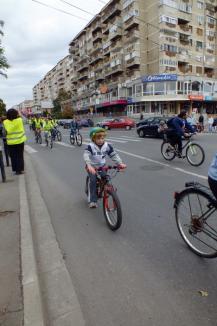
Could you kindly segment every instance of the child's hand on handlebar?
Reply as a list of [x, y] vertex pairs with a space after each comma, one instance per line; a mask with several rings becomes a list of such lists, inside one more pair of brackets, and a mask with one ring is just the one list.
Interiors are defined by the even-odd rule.
[[87, 164], [87, 168], [86, 166], [88, 172], [92, 174], [96, 174], [96, 171], [94, 167], [93, 167], [89, 164]]
[[122, 170], [126, 169], [127, 165], [123, 163], [120, 163], [118, 166], [119, 171], [120, 170]]

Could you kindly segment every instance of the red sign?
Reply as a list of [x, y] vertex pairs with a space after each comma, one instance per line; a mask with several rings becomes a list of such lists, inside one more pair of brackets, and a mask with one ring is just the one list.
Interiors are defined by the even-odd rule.
[[204, 96], [202, 95], [189, 95], [189, 99], [193, 101], [203, 101], [204, 100]]
[[127, 104], [127, 100], [116, 100], [109, 102], [105, 102], [100, 105], [104, 106], [108, 106], [122, 104], [123, 105]]

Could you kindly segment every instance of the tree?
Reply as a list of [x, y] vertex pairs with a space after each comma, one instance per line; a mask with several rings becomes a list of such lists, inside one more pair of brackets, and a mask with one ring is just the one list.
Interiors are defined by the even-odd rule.
[[62, 118], [66, 119], [70, 119], [73, 118], [73, 112], [71, 108], [67, 107], [65, 108], [64, 109], [62, 113]]
[[4, 100], [0, 99], [0, 117], [6, 114], [6, 104], [2, 101]]
[[[58, 95], [58, 96], [53, 102], [53, 106], [54, 106], [52, 110], [52, 115], [56, 118], [58, 119], [62, 117], [63, 115], [62, 111], [61, 102], [63, 102], [71, 98], [71, 94], [70, 93], [65, 91], [64, 89], [60, 89]], [[66, 114], [66, 115], [69, 114], [68, 110]], [[71, 116], [70, 117], [71, 119]]]
[[[2, 46], [1, 45], [1, 39], [0, 41], [0, 75], [5, 76], [3, 77], [7, 78], [7, 73], [6, 75], [5, 70], [9, 68], [9, 65], [6, 58], [4, 54], [4, 50]], [[3, 27], [4, 25], [4, 23], [1, 19], [0, 21], [0, 26]], [[0, 28], [0, 35], [4, 35], [2, 30]]]

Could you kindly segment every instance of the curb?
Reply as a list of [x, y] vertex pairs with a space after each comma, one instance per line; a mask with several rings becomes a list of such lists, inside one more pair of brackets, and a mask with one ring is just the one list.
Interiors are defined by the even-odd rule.
[[32, 234], [28, 203], [27, 199], [27, 195], [24, 177], [23, 175], [19, 177], [20, 210], [20, 221], [21, 243], [21, 253], [22, 275], [23, 296], [24, 312], [24, 326], [45, 326], [42, 306], [42, 302], [39, 283], [34, 250]]
[[84, 326], [85, 324], [80, 305], [70, 276], [65, 264], [61, 251], [59, 247], [48, 210], [41, 194], [40, 189], [30, 156], [26, 155], [25, 159], [27, 172], [25, 176], [28, 200], [30, 207], [30, 212], [32, 228], [33, 239], [38, 270], [39, 285], [41, 290], [41, 297], [46, 319], [46, 324], [36, 324], [39, 325], [66, 326]]

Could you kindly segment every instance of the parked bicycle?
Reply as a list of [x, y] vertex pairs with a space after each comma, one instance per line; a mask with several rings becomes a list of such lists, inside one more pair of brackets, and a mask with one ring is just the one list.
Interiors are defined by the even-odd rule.
[[[111, 184], [111, 179], [115, 177], [120, 170], [117, 166], [105, 166], [105, 167], [97, 169], [97, 195], [98, 199], [103, 199], [103, 210], [105, 219], [108, 226], [112, 231], [119, 229], [122, 223], [122, 214], [121, 205], [119, 199], [117, 195], [117, 189]], [[86, 183], [85, 192], [88, 197], [89, 195], [89, 184], [90, 180], [88, 175], [86, 179]], [[111, 171], [111, 173], [108, 172]]]
[[3, 157], [2, 149], [0, 145], [0, 168], [1, 172], [2, 182], [6, 182], [6, 176], [4, 164]]
[[48, 132], [47, 130], [45, 133], [45, 140], [46, 146], [51, 148], [52, 150], [53, 146], [53, 139], [52, 135], [50, 131]]
[[35, 132], [35, 139], [36, 143], [41, 144], [42, 144], [42, 140], [41, 131], [37, 130]]
[[[191, 137], [194, 135], [192, 133], [187, 139], [186, 137], [186, 142], [183, 147], [183, 151], [185, 148], [185, 154], [181, 156], [183, 157], [181, 158], [187, 158], [187, 161], [193, 166], [199, 166], [203, 163], [205, 158], [205, 154], [203, 148], [198, 144], [191, 141]], [[180, 155], [178, 150], [178, 146], [177, 145], [173, 146], [171, 145], [170, 140], [170, 138], [169, 140], [165, 134], [165, 137], [161, 146], [161, 152], [165, 160], [172, 161], [175, 157]]]
[[74, 145], [76, 141], [77, 146], [81, 146], [82, 144], [82, 136], [79, 131], [80, 130], [76, 130], [76, 131], [70, 133], [70, 142], [73, 146]]
[[175, 200], [174, 204], [176, 221], [178, 229], [183, 239], [190, 249], [197, 255], [208, 258], [213, 258], [217, 257], [217, 213], [216, 215], [217, 207], [217, 201], [209, 188], [197, 182], [189, 182], [185, 184], [185, 188], [183, 191], [175, 193]]

